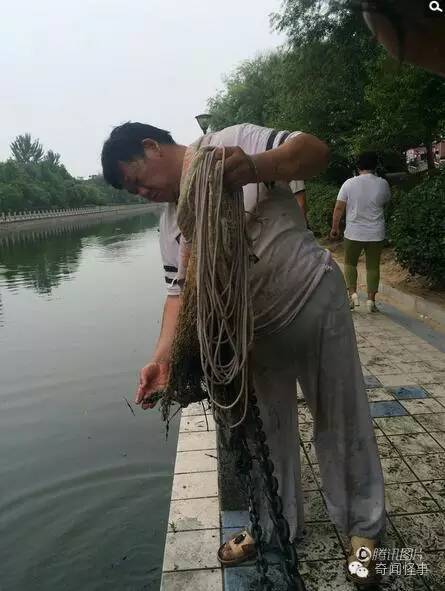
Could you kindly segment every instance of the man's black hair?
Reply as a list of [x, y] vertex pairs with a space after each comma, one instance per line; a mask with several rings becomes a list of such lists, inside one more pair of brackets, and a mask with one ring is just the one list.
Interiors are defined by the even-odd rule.
[[153, 126], [136, 122], [128, 122], [114, 128], [109, 137], [104, 143], [101, 157], [104, 180], [109, 184], [118, 189], [122, 189], [122, 174], [119, 165], [119, 161], [124, 162], [128, 162], [144, 155], [143, 139], [150, 139], [161, 144], [175, 144], [170, 132]]
[[367, 151], [369, 152], [364, 152], [359, 155], [357, 161], [357, 168], [360, 170], [372, 170], [372, 171], [376, 170], [378, 162], [378, 157], [375, 152]]

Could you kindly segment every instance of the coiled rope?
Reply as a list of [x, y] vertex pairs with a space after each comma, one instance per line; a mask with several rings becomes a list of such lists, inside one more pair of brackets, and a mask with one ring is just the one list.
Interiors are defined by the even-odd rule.
[[[247, 413], [249, 389], [249, 355], [253, 338], [253, 311], [249, 291], [249, 267], [251, 263], [250, 244], [247, 234], [242, 190], [231, 192], [225, 188], [223, 182], [226, 153], [223, 147], [221, 161], [216, 158], [217, 149], [212, 147], [199, 148], [190, 164], [177, 209], [177, 220], [181, 233], [179, 275], [185, 278], [184, 298], [191, 293], [190, 284], [196, 281], [196, 310], [190, 310], [190, 302], [183, 302], [184, 309], [189, 311], [180, 317], [177, 330], [179, 346], [174, 347], [174, 363], [178, 364], [175, 376], [182, 370], [179, 357], [188, 355], [185, 336], [188, 331], [193, 331], [195, 322], [200, 354], [200, 362], [204, 389], [214, 406], [226, 412], [240, 404], [242, 409], [242, 417], [230, 426], [234, 428], [243, 422]], [[178, 397], [181, 383], [172, 383], [170, 389], [175, 389]], [[230, 399], [222, 399], [221, 391], [230, 392]], [[257, 204], [259, 196], [259, 186], [257, 182]], [[250, 160], [252, 168], [256, 171], [254, 163]]]

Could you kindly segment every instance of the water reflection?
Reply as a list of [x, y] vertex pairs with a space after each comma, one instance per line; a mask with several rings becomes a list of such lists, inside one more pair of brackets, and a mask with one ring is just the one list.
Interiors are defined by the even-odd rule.
[[136, 591], [159, 589], [164, 537], [166, 530], [178, 425], [172, 425], [168, 442], [157, 410], [149, 413], [136, 408], [133, 416], [123, 398], [133, 399], [138, 369], [156, 345], [164, 296], [164, 283], [157, 231], [158, 215], [148, 213], [140, 216], [92, 224], [76, 223], [38, 232], [30, 232], [0, 237], [0, 285], [5, 321], [0, 330], [0, 513], [2, 522], [0, 588], [9, 591]]
[[[159, 211], [149, 213], [130, 218], [98, 223], [87, 220], [78, 220], [72, 223], [38, 230], [2, 235], [0, 233], [0, 283], [14, 292], [19, 285], [31, 288], [39, 294], [50, 295], [54, 287], [65, 281], [70, 280], [77, 270], [83, 248], [94, 245], [100, 246], [114, 258], [125, 255], [129, 248], [129, 241], [134, 240], [148, 229], [157, 227], [159, 219]], [[2, 312], [0, 296], [0, 317]]]

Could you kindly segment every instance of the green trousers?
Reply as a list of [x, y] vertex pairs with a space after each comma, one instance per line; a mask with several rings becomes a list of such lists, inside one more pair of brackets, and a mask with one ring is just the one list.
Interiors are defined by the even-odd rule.
[[345, 258], [344, 267], [344, 271], [347, 288], [356, 290], [357, 286], [357, 267], [358, 259], [364, 249], [366, 260], [367, 284], [367, 292], [377, 292], [380, 278], [380, 262], [381, 254], [383, 249], [384, 241], [366, 242], [351, 240], [344, 238], [344, 245]]

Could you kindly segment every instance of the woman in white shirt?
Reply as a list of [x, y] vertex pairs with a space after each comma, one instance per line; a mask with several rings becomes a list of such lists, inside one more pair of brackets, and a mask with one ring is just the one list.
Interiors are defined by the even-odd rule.
[[373, 152], [365, 152], [359, 156], [357, 164], [359, 175], [348, 179], [340, 189], [333, 215], [331, 238], [339, 238], [339, 224], [341, 219], [346, 211], [346, 228], [344, 234], [345, 261], [344, 268], [345, 277], [350, 299], [350, 305], [351, 309], [360, 304], [357, 293], [357, 266], [358, 260], [363, 250], [366, 256], [367, 288], [368, 294], [367, 307], [369, 312], [376, 312], [375, 297], [378, 290], [380, 275], [380, 260], [385, 238], [385, 230], [384, 207], [391, 197], [390, 187], [387, 181], [375, 175], [377, 164], [377, 155]]

